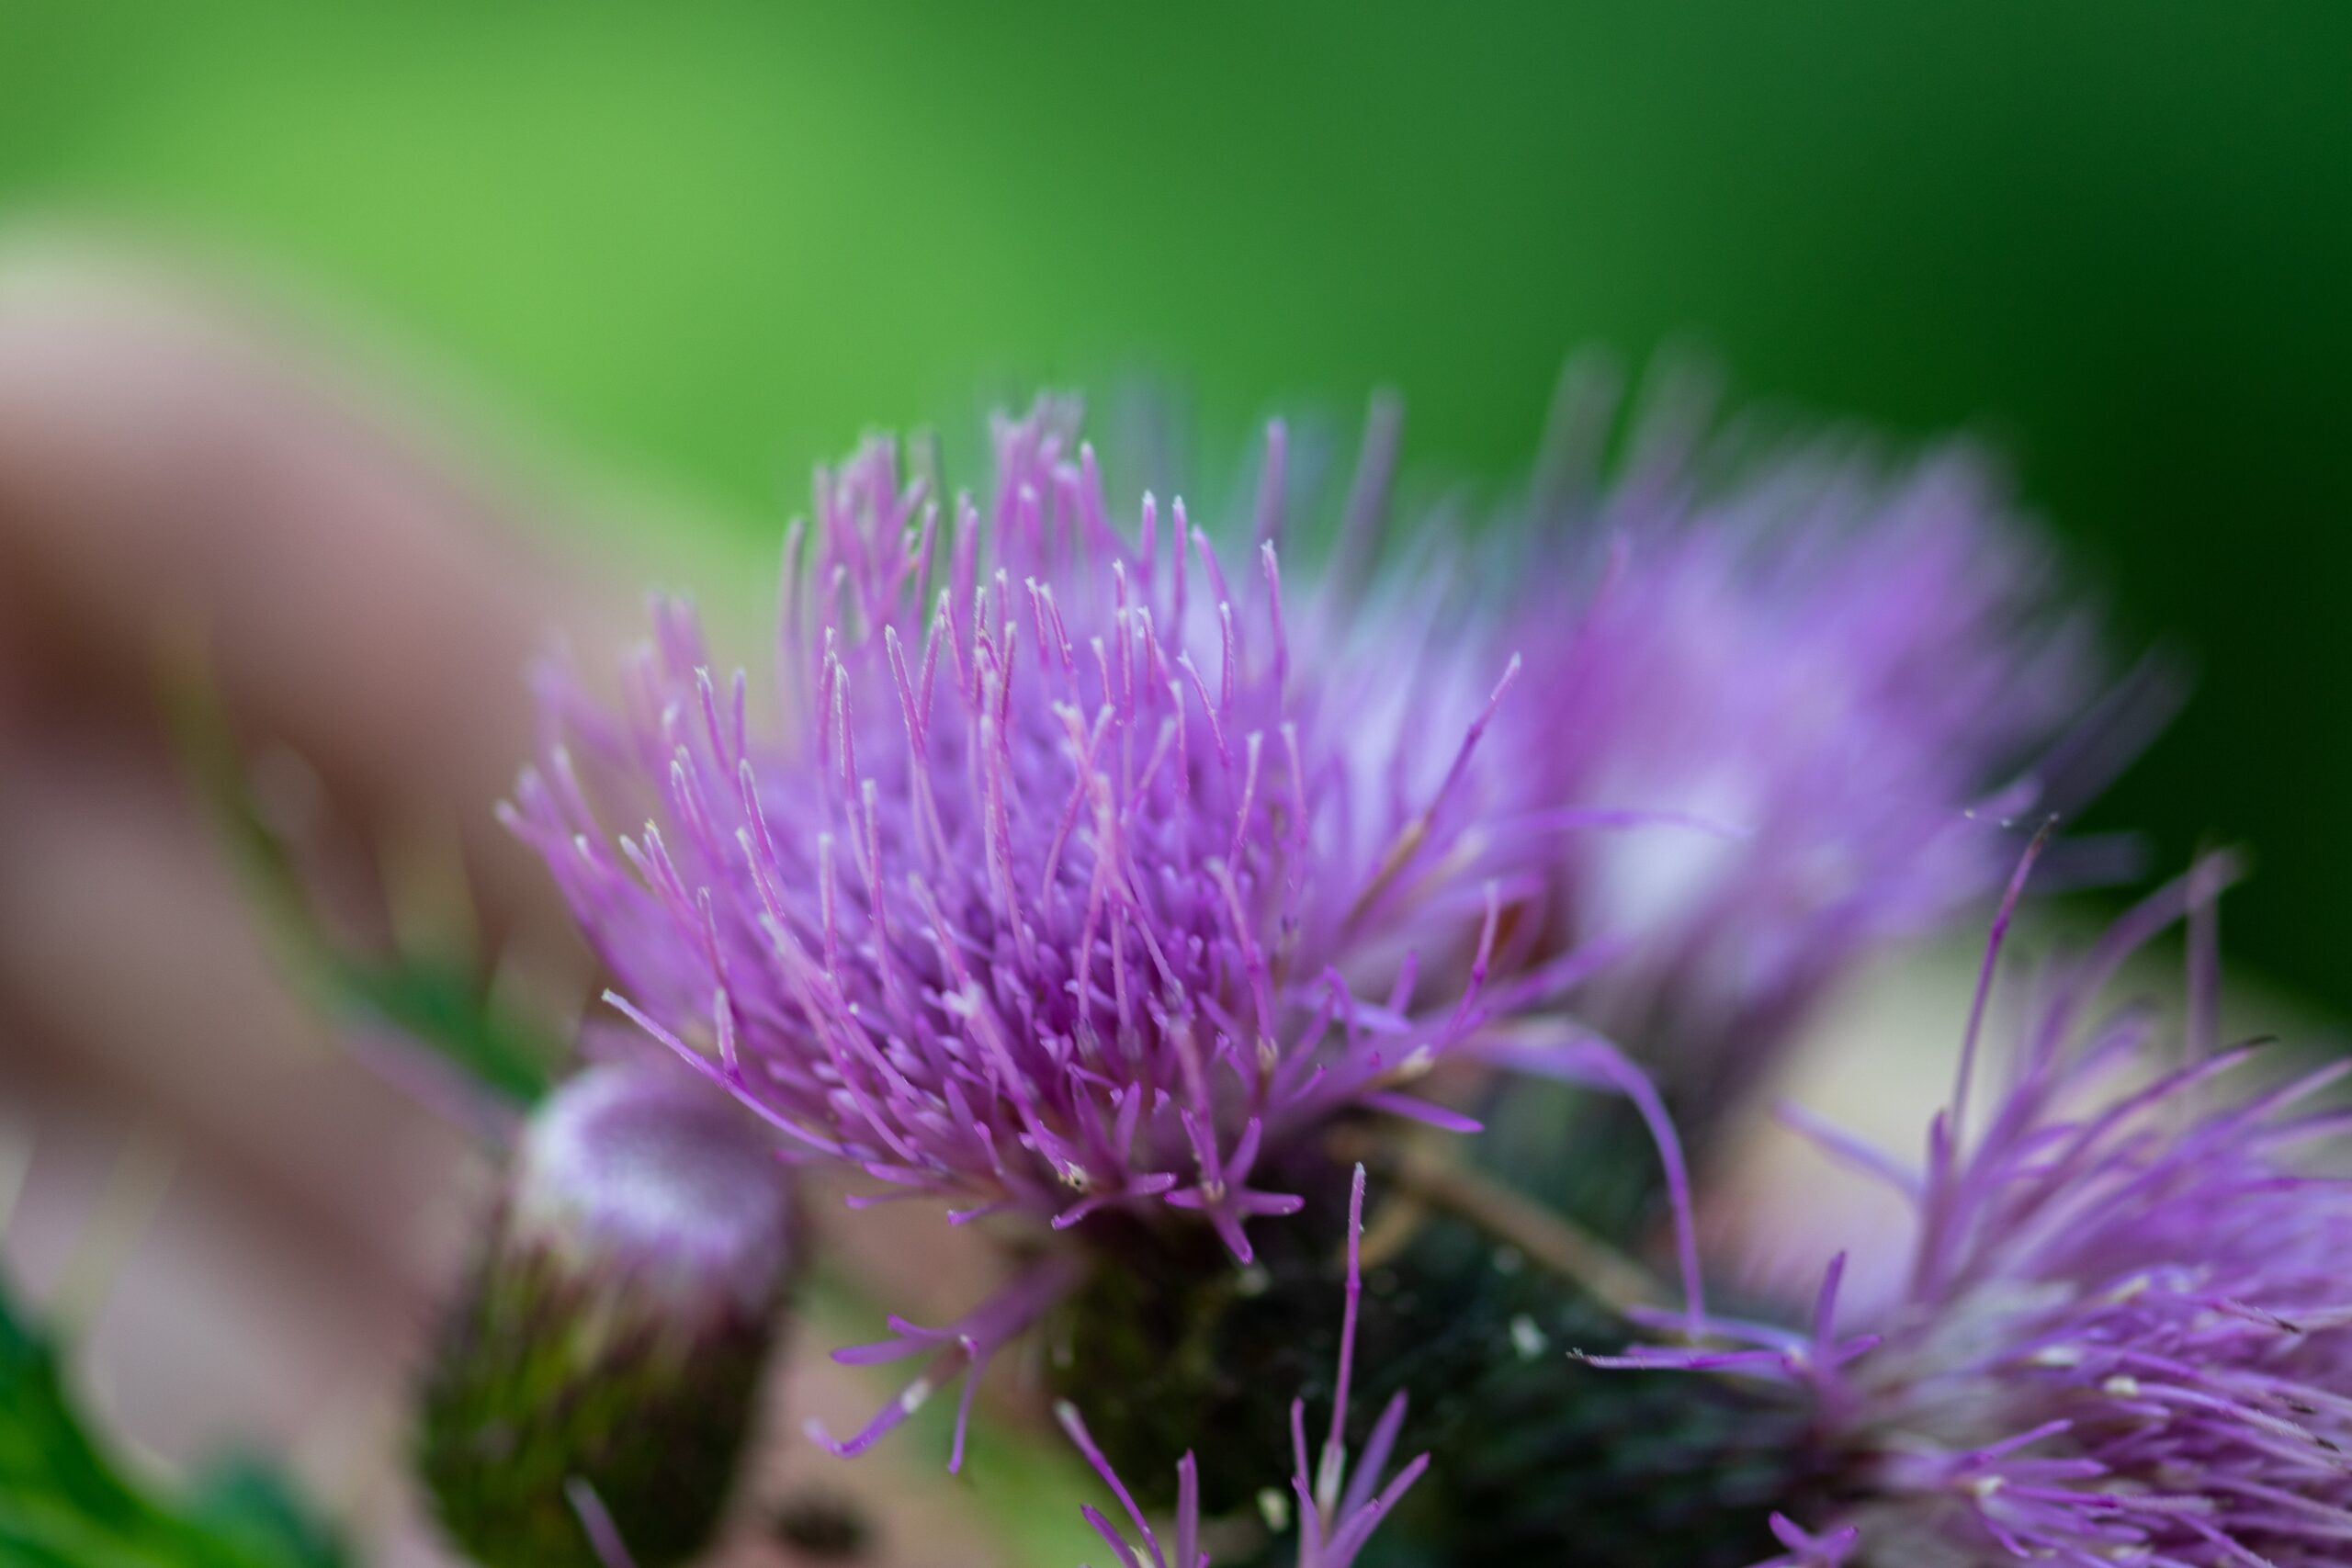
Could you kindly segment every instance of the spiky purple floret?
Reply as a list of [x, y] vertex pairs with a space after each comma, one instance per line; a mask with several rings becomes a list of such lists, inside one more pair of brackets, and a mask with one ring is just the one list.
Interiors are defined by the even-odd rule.
[[[1352, 1376], [1356, 1321], [1362, 1289], [1361, 1237], [1366, 1171], [1360, 1164], [1355, 1169], [1351, 1195], [1342, 1330], [1329, 1430], [1310, 1469], [1304, 1398], [1294, 1401], [1290, 1414], [1294, 1466], [1291, 1487], [1299, 1533], [1297, 1568], [1350, 1568], [1385, 1517], [1428, 1467], [1430, 1456], [1424, 1453], [1382, 1482], [1407, 1410], [1407, 1394], [1401, 1391], [1392, 1398], [1370, 1436], [1351, 1476], [1343, 1433]], [[1095, 1507], [1085, 1507], [1084, 1516], [1116, 1554], [1122, 1568], [1143, 1568], [1147, 1552], [1152, 1568], [1205, 1568], [1211, 1558], [1200, 1546], [1202, 1520], [1194, 1455], [1188, 1451], [1178, 1463], [1179, 1490], [1172, 1540], [1165, 1547], [1087, 1429], [1079, 1410], [1065, 1402], [1056, 1411], [1068, 1434], [1120, 1503], [1135, 1533], [1134, 1540]]]
[[[520, 784], [510, 822], [542, 852], [618, 984], [616, 1004], [803, 1146], [892, 1185], [1073, 1224], [1107, 1204], [1197, 1209], [1246, 1260], [1245, 1221], [1297, 1205], [1250, 1182], [1268, 1143], [1350, 1103], [1447, 1120], [1401, 1089], [1473, 1029], [1499, 898], [1495, 846], [1466, 829], [1465, 780], [1512, 663], [1497, 659], [1492, 695], [1451, 733], [1409, 736], [1453, 759], [1415, 795], [1367, 787], [1351, 771], [1363, 694], [1401, 672], [1293, 669], [1274, 546], [1280, 505], [1263, 509], [1248, 579], [1234, 584], [1182, 507], [1143, 499], [1137, 543], [1114, 530], [1095, 465], [1063, 407], [997, 423], [993, 487], [943, 517], [927, 476], [905, 479], [893, 444], [876, 440], [817, 481], [814, 561], [790, 542], [777, 660], [784, 737], [753, 725], [746, 677], [718, 678], [690, 611], [664, 603], [617, 714], [595, 706], [561, 677], [547, 682], [551, 745]], [[1443, 998], [1417, 995], [1417, 948], [1450, 959]], [[605, 821], [635, 806], [657, 818], [614, 847]], [[1267, 494], [1279, 500], [1283, 443], [1276, 428]]]
[[[1737, 1371], [1787, 1380], [1813, 1392], [1824, 1436], [1849, 1463], [1856, 1499], [1839, 1523], [1865, 1561], [1970, 1564], [2014, 1561], [2305, 1568], [2343, 1562], [2352, 1525], [2352, 1183], [2322, 1171], [2347, 1122], [2342, 1111], [2294, 1109], [2346, 1073], [2343, 1063], [2253, 1091], [2232, 1092], [2222, 1082], [2252, 1049], [2212, 1050], [2210, 903], [2226, 868], [2210, 861], [2125, 917], [2080, 963], [2045, 976], [2003, 1089], [1981, 1133], [1965, 1124], [1984, 989], [1972, 1018], [1954, 1104], [1933, 1123], [1924, 1170], [1910, 1177], [1859, 1147], [1841, 1150], [1895, 1177], [1918, 1217], [1907, 1287], [1862, 1335], [1842, 1335], [1835, 1320], [1839, 1267], [1831, 1268], [1809, 1332], [1717, 1323], [1731, 1348], [1645, 1350], [1618, 1364]], [[2187, 908], [2191, 912], [2192, 979], [2187, 1059], [2148, 1070], [2154, 1018], [2143, 1008], [2095, 1017], [2096, 999], [2126, 956]]]
[[1775, 447], [1708, 435], [1704, 407], [1671, 397], [1632, 433], [1633, 456], [1604, 483], [1589, 456], [1609, 400], [1569, 382], [1529, 525], [1505, 531], [1499, 641], [1525, 650], [1525, 684], [1543, 700], [1506, 705], [1487, 739], [1491, 768], [1512, 785], [1513, 820], [1535, 826], [1551, 811], [1628, 803], [1732, 830], [1579, 835], [1561, 841], [1548, 869], [1545, 919], [1514, 925], [1521, 943], [1618, 943], [1623, 955], [1578, 991], [1577, 1010], [1657, 1072], [1680, 1111], [1704, 1116], [1765, 1072], [1807, 1002], [1875, 946], [1932, 928], [1997, 887], [2014, 847], [1986, 819], [2071, 803], [2132, 747], [2149, 705], [2120, 701], [2098, 728], [2081, 724], [2097, 678], [2086, 625], [2059, 608], [2051, 560], [1973, 453], [1945, 449], [1900, 466], [1826, 437]]

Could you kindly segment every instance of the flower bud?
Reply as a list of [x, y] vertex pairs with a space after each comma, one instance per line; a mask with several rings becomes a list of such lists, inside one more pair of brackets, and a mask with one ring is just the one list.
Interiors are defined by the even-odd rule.
[[708, 1540], [731, 1490], [795, 1257], [789, 1181], [764, 1138], [731, 1102], [672, 1071], [622, 1065], [588, 1070], [557, 1091], [531, 1119], [514, 1158], [506, 1189], [466, 1287], [449, 1310], [422, 1392], [419, 1467], [447, 1535], [486, 1568], [597, 1568], [598, 1561], [571, 1501], [582, 1483], [604, 1507], [639, 1568], [681, 1562]]

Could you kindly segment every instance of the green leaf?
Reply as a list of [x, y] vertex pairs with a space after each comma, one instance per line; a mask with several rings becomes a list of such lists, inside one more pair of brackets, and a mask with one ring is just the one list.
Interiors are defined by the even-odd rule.
[[330, 1004], [380, 1023], [438, 1053], [479, 1085], [520, 1107], [531, 1106], [548, 1090], [560, 1055], [540, 1032], [492, 1005], [473, 976], [463, 966], [422, 957], [403, 957], [381, 964], [360, 961], [320, 952], [317, 965], [328, 985]]
[[402, 952], [382, 958], [355, 955], [332, 942], [321, 928], [301, 874], [256, 802], [244, 757], [208, 677], [199, 666], [167, 672], [163, 699], [177, 754], [191, 787], [207, 807], [221, 844], [262, 918], [283, 969], [325, 1012], [388, 1026], [421, 1048], [441, 1055], [490, 1094], [526, 1109], [549, 1089], [564, 1054], [551, 1033], [492, 1002], [471, 963], [445, 954]]
[[344, 1557], [334, 1538], [292, 1490], [284, 1475], [257, 1456], [238, 1454], [209, 1470], [190, 1494], [189, 1516], [223, 1536], [244, 1543], [272, 1562], [283, 1562], [290, 1568], [339, 1568]]
[[179, 1511], [160, 1503], [124, 1476], [89, 1432], [71, 1402], [53, 1347], [15, 1306], [0, 1280], [0, 1568], [339, 1568], [345, 1558], [327, 1533], [308, 1517], [281, 1482], [251, 1464], [236, 1465]]

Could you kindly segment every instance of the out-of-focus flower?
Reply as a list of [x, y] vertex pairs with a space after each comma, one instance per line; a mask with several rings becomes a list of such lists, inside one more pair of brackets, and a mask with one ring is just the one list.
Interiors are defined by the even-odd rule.
[[[2122, 919], [2080, 962], [2041, 975], [2004, 1085], [1981, 1129], [1972, 1125], [1970, 1081], [2001, 931], [1996, 927], [1951, 1105], [1932, 1125], [1924, 1169], [1916, 1174], [1840, 1139], [1835, 1148], [1900, 1186], [1917, 1208], [1908, 1287], [1859, 1335], [1836, 1322], [1839, 1264], [1828, 1271], [1809, 1331], [1718, 1324], [1736, 1348], [1642, 1351], [1612, 1364], [1719, 1371], [1774, 1379], [1805, 1392], [1835, 1472], [1834, 1533], [1816, 1540], [1788, 1525], [1784, 1562], [1977, 1565], [2023, 1560], [2309, 1568], [2341, 1562], [2352, 1526], [2352, 1318], [2343, 1261], [2352, 1251], [2352, 1185], [2321, 1170], [2346, 1123], [2341, 1110], [2294, 1111], [2348, 1068], [2341, 1063], [2276, 1086], [2233, 1093], [2222, 1083], [2252, 1049], [2212, 1050], [2213, 957], [2208, 908], [2227, 867], [2210, 861]], [[2093, 1012], [2119, 964], [2185, 909], [2190, 910], [2192, 962], [2187, 1060], [2149, 1064], [2154, 1021], [2146, 1009]]]
[[[1295, 657], [1279, 558], [1286, 440], [1273, 428], [1245, 577], [1233, 581], [1183, 506], [1143, 498], [1133, 544], [1111, 524], [1095, 460], [1065, 405], [997, 423], [992, 489], [942, 513], [930, 472], [904, 476], [896, 446], [877, 439], [817, 479], [813, 559], [790, 537], [777, 659], [782, 736], [754, 729], [747, 677], [718, 678], [689, 611], [665, 603], [616, 714], [551, 675], [546, 763], [523, 777], [509, 822], [542, 852], [618, 986], [615, 1003], [799, 1146], [897, 1189], [965, 1201], [958, 1220], [1009, 1208], [1066, 1230], [1101, 1211], [1197, 1213], [1246, 1264], [1249, 1220], [1300, 1206], [1261, 1174], [1339, 1112], [1363, 1110], [1475, 1127], [1410, 1089], [1491, 1017], [1556, 997], [1590, 962], [1573, 951], [1487, 987], [1502, 908], [1539, 890], [1522, 841], [1487, 828], [1482, 742], [1519, 664], [1498, 650], [1485, 695], [1456, 716], [1392, 705], [1417, 677], [1386, 653], [1351, 664]], [[848, 1359], [935, 1355], [936, 1365], [843, 1450], [862, 1449], [907, 1415], [941, 1376], [977, 1367], [1084, 1274], [1057, 1253], [950, 1329], [911, 1329]], [[1579, 1079], [1641, 1087], [1612, 1049], [1582, 1035], [1559, 1040], [1546, 1065]], [[659, 818], [614, 847], [605, 822], [628, 810]], [[1346, 612], [1310, 596], [1306, 615], [1326, 626]], [[1618, 828], [1637, 813], [1582, 814]]]
[[418, 1466], [445, 1529], [487, 1568], [603, 1563], [594, 1529], [614, 1536], [644, 1568], [685, 1560], [707, 1541], [730, 1491], [796, 1252], [789, 1184], [763, 1131], [739, 1110], [664, 1064], [594, 1067], [557, 1090], [526, 1124], [492, 1231], [466, 1290], [453, 1304], [421, 1390]]
[[[1428, 1467], [1430, 1455], [1423, 1453], [1382, 1483], [1406, 1415], [1407, 1393], [1395, 1394], [1372, 1431], [1351, 1476], [1343, 1435], [1353, 1369], [1356, 1321], [1363, 1286], [1361, 1249], [1365, 1170], [1356, 1166], [1350, 1198], [1344, 1306], [1331, 1426], [1310, 1470], [1304, 1397], [1294, 1401], [1289, 1417], [1294, 1462], [1289, 1502], [1271, 1491], [1266, 1499], [1270, 1518], [1295, 1513], [1299, 1532], [1297, 1568], [1350, 1568], [1381, 1521]], [[1085, 1516], [1114, 1551], [1124, 1568], [1143, 1568], [1142, 1552], [1148, 1552], [1152, 1568], [1205, 1568], [1210, 1555], [1201, 1548], [1202, 1511], [1195, 1458], [1188, 1451], [1178, 1463], [1178, 1495], [1171, 1547], [1166, 1551], [1136, 1501], [1093, 1439], [1075, 1405], [1065, 1400], [1056, 1413], [1072, 1439], [1120, 1502], [1136, 1536], [1134, 1540], [1096, 1508], [1084, 1508]]]
[[1876, 947], [1931, 929], [1996, 889], [2015, 850], [1997, 819], [2069, 804], [2134, 743], [2128, 702], [2103, 725], [2082, 725], [2095, 679], [2086, 626], [2057, 603], [2051, 560], [1973, 454], [1952, 448], [1898, 466], [1828, 436], [1775, 446], [1708, 434], [1701, 400], [1671, 394], [1631, 433], [1632, 455], [1604, 481], [1594, 451], [1608, 416], [1606, 393], [1571, 379], [1526, 522], [1501, 529], [1488, 572], [1468, 588], [1498, 604], [1490, 642], [1437, 622], [1399, 658], [1507, 645], [1523, 652], [1531, 700], [1505, 705], [1488, 737], [1490, 773], [1511, 785], [1497, 829], [1528, 842], [1566, 814], [1626, 804], [1720, 829], [1574, 834], [1552, 842], [1541, 905], [1517, 913], [1495, 965], [1606, 942], [1617, 954], [1575, 993], [1576, 1010], [1649, 1069], [1693, 1140], [1770, 1068], [1810, 1001]]

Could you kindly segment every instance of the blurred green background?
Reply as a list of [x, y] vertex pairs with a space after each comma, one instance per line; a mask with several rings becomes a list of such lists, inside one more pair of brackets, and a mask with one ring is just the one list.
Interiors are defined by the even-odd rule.
[[2251, 840], [2262, 860], [2227, 923], [2238, 956], [2341, 1009], [2352, 1001], [2342, 890], [2352, 886], [2346, 416], [2352, 413], [2352, 6], [1814, 4], [1681, 6], [891, 8], [415, 3], [395, 8], [45, 5], [0, 4], [0, 211], [122, 213], [231, 247], [336, 296], [605, 467], [698, 502], [719, 545], [769, 542], [786, 476], [867, 424], [963, 412], [986, 390], [1153, 368], [1190, 391], [1212, 431], [1286, 402], [1351, 412], [1375, 381], [1408, 394], [1415, 464], [1502, 480], [1524, 456], [1563, 352], [1593, 342], [1638, 358], [1669, 337], [1707, 345], [1740, 390], [1924, 433], [1970, 423], [1993, 434], [2113, 599], [2127, 638], [2174, 637], [2200, 671], [2195, 703], [2101, 815], [2147, 828], [2173, 861], [2209, 834]]

